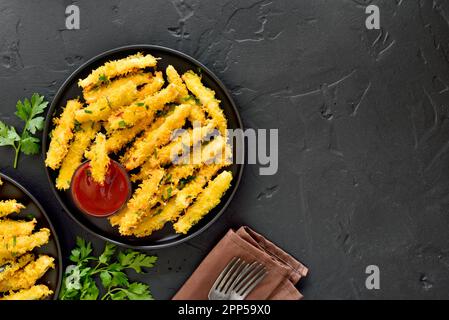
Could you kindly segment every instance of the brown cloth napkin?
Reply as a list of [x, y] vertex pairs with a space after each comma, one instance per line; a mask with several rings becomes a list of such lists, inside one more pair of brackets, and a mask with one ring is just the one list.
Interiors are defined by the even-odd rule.
[[255, 232], [248, 227], [242, 227], [236, 232], [230, 229], [223, 239], [217, 244], [173, 298], [173, 300], [207, 300], [208, 293], [214, 282], [221, 272], [234, 256], [242, 258], [249, 262], [257, 261], [264, 264], [269, 271], [263, 280], [247, 297], [248, 300], [298, 300], [302, 298], [302, 294], [293, 286], [303, 277], [307, 275], [308, 269], [293, 257], [259, 234]]

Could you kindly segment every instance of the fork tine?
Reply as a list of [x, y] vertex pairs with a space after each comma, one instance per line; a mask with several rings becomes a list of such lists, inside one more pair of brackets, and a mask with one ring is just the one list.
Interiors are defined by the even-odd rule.
[[220, 274], [215, 281], [211, 289], [212, 290], [216, 289], [221, 282], [223, 278], [227, 273], [232, 266], [238, 261], [240, 260], [240, 258], [234, 257], [227, 265]]
[[254, 274], [258, 272], [260, 267], [264, 267], [262, 265], [256, 262], [253, 262], [250, 267], [246, 272], [246, 273], [244, 277], [242, 275], [242, 277], [238, 284], [237, 283], [233, 291], [239, 292], [248, 280], [249, 281], [254, 275]]
[[250, 281], [246, 286], [246, 288], [242, 289], [243, 291], [241, 294], [243, 300], [247, 297], [250, 292], [262, 281], [267, 273], [264, 267], [263, 269], [259, 271], [259, 273], [251, 280], [253, 281], [250, 285]]
[[223, 288], [222, 292], [226, 294], [230, 291], [230, 288], [237, 278], [238, 278], [241, 273], [242, 269], [244, 269], [247, 265], [246, 261], [242, 260], [241, 259], [240, 263], [236, 264], [237, 266], [228, 279], [225, 286]]
[[238, 284], [239, 284], [241, 279], [247, 275], [245, 274], [247, 274], [254, 263], [250, 264], [246, 264], [244, 268], [242, 269], [240, 273], [235, 279], [230, 286], [229, 291], [233, 291]]
[[228, 282], [230, 277], [232, 277], [236, 268], [237, 267], [238, 267], [242, 259], [238, 258], [237, 260], [232, 266], [226, 273], [221, 281], [218, 285], [216, 289], [223, 292], [224, 285], [225, 286]]

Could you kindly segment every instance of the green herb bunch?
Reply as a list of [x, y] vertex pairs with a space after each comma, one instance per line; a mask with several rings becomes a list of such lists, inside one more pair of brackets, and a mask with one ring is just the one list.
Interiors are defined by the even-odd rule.
[[16, 105], [16, 110], [15, 115], [26, 123], [25, 124], [20, 135], [19, 135], [14, 127], [6, 125], [4, 122], [0, 121], [0, 146], [10, 146], [14, 148], [15, 152], [14, 162], [12, 163], [16, 169], [20, 152], [29, 155], [38, 154], [40, 147], [40, 139], [34, 136], [36, 132], [43, 129], [44, 121], [44, 117], [41, 116], [48, 104], [48, 102], [44, 100], [44, 96], [34, 93], [29, 101], [26, 97], [23, 102], [19, 100]]
[[[59, 299], [65, 300], [152, 300], [153, 298], [147, 284], [136, 282], [130, 282], [127, 275], [124, 271], [132, 269], [138, 273], [143, 273], [142, 268], [149, 268], [153, 267], [157, 260], [157, 256], [152, 256], [136, 251], [130, 250], [117, 252], [116, 246], [107, 242], [104, 251], [98, 258], [92, 255], [92, 244], [78, 237], [76, 241], [77, 247], [71, 251], [70, 260], [76, 264], [67, 267], [65, 273]], [[103, 288], [104, 294], [100, 297], [99, 283]]]

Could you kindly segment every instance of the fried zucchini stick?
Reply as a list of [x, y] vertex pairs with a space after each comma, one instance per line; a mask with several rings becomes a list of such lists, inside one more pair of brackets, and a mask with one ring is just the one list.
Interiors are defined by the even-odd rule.
[[160, 72], [155, 72], [155, 76], [151, 79], [151, 81], [144, 86], [140, 91], [139, 89], [138, 99], [140, 100], [146, 98], [146, 97], [154, 94], [160, 90], [163, 86], [165, 82], [162, 72], [158, 71]]
[[70, 188], [72, 177], [77, 168], [81, 165], [84, 153], [90, 145], [96, 134], [100, 129], [100, 123], [86, 122], [82, 124], [78, 132], [75, 133], [75, 137], [69, 149], [69, 151], [63, 161], [60, 169], [59, 174], [56, 180], [56, 187], [60, 190], [66, 190]]
[[120, 220], [119, 226], [119, 230], [121, 234], [126, 234], [138, 224], [144, 217], [144, 213], [150, 208], [156, 204], [158, 199], [157, 195], [159, 188], [159, 184], [164, 175], [164, 169], [159, 169], [154, 171], [152, 175], [148, 179], [144, 180], [137, 190], [135, 191], [133, 196], [128, 203], [127, 207], [128, 209]]
[[36, 224], [36, 218], [31, 221], [20, 221], [8, 219], [2, 219], [4, 220], [0, 220], [0, 237], [1, 237], [24, 236], [29, 235], [32, 233]]
[[17, 292], [13, 292], [8, 295], [3, 296], [0, 300], [40, 300], [45, 298], [53, 294], [53, 291], [48, 288], [47, 286], [43, 285], [36, 285], [28, 289], [24, 289]]
[[[135, 125], [135, 126], [121, 130], [113, 131], [109, 136], [107, 140], [106, 146], [108, 152], [116, 153], [122, 149], [125, 145], [133, 140], [136, 136], [149, 127], [152, 122], [150, 118], [144, 118]], [[154, 130], [158, 127], [164, 122], [164, 118], [157, 118], [151, 126], [150, 131]]]
[[92, 177], [94, 181], [102, 185], [103, 186], [110, 163], [110, 159], [107, 152], [106, 143], [106, 136], [102, 133], [98, 133], [95, 140], [94, 144], [91, 146], [90, 150], [85, 152], [85, 157], [90, 160], [90, 164]]
[[144, 134], [143, 138], [137, 140], [121, 159], [121, 163], [125, 166], [127, 170], [132, 170], [143, 164], [146, 159], [153, 153], [155, 149], [169, 142], [171, 137], [172, 131], [183, 127], [192, 107], [189, 105], [178, 105], [172, 114], [166, 117], [164, 123], [154, 131], [150, 131]]
[[23, 236], [4, 238], [0, 238], [0, 265], [4, 262], [12, 259], [25, 253], [43, 245], [47, 243], [49, 239], [50, 235], [50, 230], [46, 228], [42, 228], [37, 232], [28, 236]]
[[112, 93], [125, 84], [130, 81], [137, 87], [144, 85], [146, 86], [154, 82], [154, 78], [152, 73], [138, 73], [136, 74], [130, 75], [126, 77], [117, 79], [112, 81], [105, 85], [97, 88], [96, 89], [86, 90], [83, 91], [83, 96], [86, 103], [90, 104], [94, 102], [100, 98], [111, 95]]
[[111, 130], [116, 130], [126, 128], [132, 126], [140, 120], [147, 117], [150, 118], [154, 118], [155, 113], [163, 108], [166, 104], [174, 101], [178, 93], [176, 86], [171, 84], [167, 87], [148, 97], [143, 100], [136, 102], [131, 105], [122, 108], [108, 118], [108, 128]]
[[171, 198], [166, 205], [158, 208], [151, 209], [148, 215], [132, 232], [132, 234], [138, 237], [143, 237], [151, 235], [155, 231], [162, 229], [167, 222], [174, 221], [178, 218], [187, 207], [191, 204], [207, 183], [218, 171], [222, 167], [218, 165], [213, 165], [209, 166], [205, 166], [200, 169], [197, 175], [191, 182], [187, 183], [185, 187], [177, 193], [176, 197]]
[[24, 254], [18, 258], [13, 261], [9, 262], [6, 266], [0, 266], [0, 269], [4, 270], [0, 272], [0, 282], [10, 277], [17, 271], [21, 269], [30, 262], [34, 260], [34, 255], [32, 254]]
[[175, 85], [179, 94], [178, 95], [176, 99], [176, 102], [181, 103], [185, 101], [185, 100], [189, 95], [187, 88], [184, 83], [179, 74], [176, 70], [172, 65], [170, 65], [166, 68], [166, 72], [167, 78], [169, 83]]
[[76, 120], [81, 123], [88, 121], [102, 121], [107, 120], [110, 115], [116, 110], [123, 106], [129, 105], [138, 98], [139, 93], [136, 86], [132, 81], [128, 81], [107, 96], [102, 97], [97, 100], [85, 108], [77, 111], [75, 115]]
[[122, 59], [108, 62], [102, 66], [94, 70], [89, 76], [84, 79], [79, 79], [78, 85], [84, 89], [89, 89], [95, 86], [97, 86], [109, 81], [115, 77], [122, 76], [140, 69], [144, 69], [148, 67], [152, 67], [156, 66], [157, 62], [156, 58], [149, 54], [144, 56], [140, 52]]
[[[151, 170], [160, 166], [164, 166], [174, 161], [181, 153], [187, 151], [184, 149], [188, 148], [188, 155], [176, 160], [176, 167], [180, 164], [188, 164], [186, 163], [194, 164], [194, 161], [188, 161], [190, 158], [190, 147], [199, 143], [202, 141], [213, 132], [214, 126], [211, 124], [200, 128], [189, 129], [169, 144], [158, 149], [156, 153], [158, 157], [150, 157], [142, 166], [140, 172], [131, 176], [131, 180], [134, 182], [144, 179]], [[200, 158], [207, 159], [207, 154], [206, 153]], [[207, 150], [212, 150], [210, 146]], [[203, 147], [200, 151], [204, 149]]]
[[14, 199], [12, 200], [10, 200], [0, 201], [0, 218], [1, 218], [13, 213], [19, 213], [23, 208], [24, 210], [25, 206], [19, 203]]
[[231, 185], [232, 175], [229, 171], [224, 171], [208, 184], [208, 185], [201, 193], [194, 204], [188, 208], [183, 216], [181, 216], [173, 226], [176, 232], [179, 233], [185, 234], [200, 220], [209, 212], [219, 204], [221, 198]]
[[225, 136], [227, 127], [227, 121], [222, 109], [219, 106], [219, 101], [215, 97], [215, 92], [202, 84], [201, 79], [198, 75], [191, 71], [187, 71], [182, 77], [187, 87], [200, 101], [209, 115], [217, 124], [219, 130], [221, 134]]
[[60, 118], [55, 120], [56, 127], [54, 129], [51, 134], [51, 140], [48, 152], [45, 160], [46, 166], [54, 170], [59, 168], [62, 161], [66, 155], [68, 151], [69, 143], [73, 136], [73, 130], [75, 126], [75, 116], [76, 112], [82, 108], [82, 104], [77, 100], [69, 100]]
[[41, 255], [37, 260], [33, 261], [26, 265], [23, 269], [18, 271], [8, 278], [0, 282], [0, 292], [15, 290], [24, 289], [28, 288], [34, 285], [50, 268], [54, 268], [54, 258], [46, 255]]

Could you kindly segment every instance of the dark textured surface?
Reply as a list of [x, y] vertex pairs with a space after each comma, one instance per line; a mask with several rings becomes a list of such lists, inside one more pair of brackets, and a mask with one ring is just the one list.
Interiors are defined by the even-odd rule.
[[[247, 166], [238, 194], [227, 211], [212, 228], [186, 244], [156, 252], [161, 259], [147, 278], [157, 299], [170, 298], [227, 229], [245, 224], [264, 234], [310, 267], [310, 274], [299, 286], [307, 299], [408, 298], [448, 298], [449, 289], [449, 2], [441, 0], [373, 1], [380, 6], [382, 31], [366, 31], [364, 5], [372, 1], [355, 0], [249, 1], [75, 1], [81, 11], [81, 30], [65, 31], [64, 10], [70, 1], [1, 1], [0, 5], [0, 119], [15, 125], [20, 125], [13, 113], [16, 100], [37, 91], [51, 98], [66, 77], [82, 62], [103, 51], [122, 45], [140, 43], [157, 44], [177, 49], [193, 56], [212, 69], [230, 89], [239, 107], [245, 126], [255, 128], [280, 128], [280, 167], [277, 176], [259, 177], [257, 166]], [[0, 147], [0, 169], [25, 185], [40, 200], [55, 222], [66, 256], [76, 234], [82, 234], [101, 248], [102, 243], [93, 236], [84, 234], [64, 213], [51, 192], [38, 157], [22, 157], [19, 170], [11, 169], [12, 151]], [[381, 290], [365, 290], [365, 266], [377, 264], [381, 271]]]

